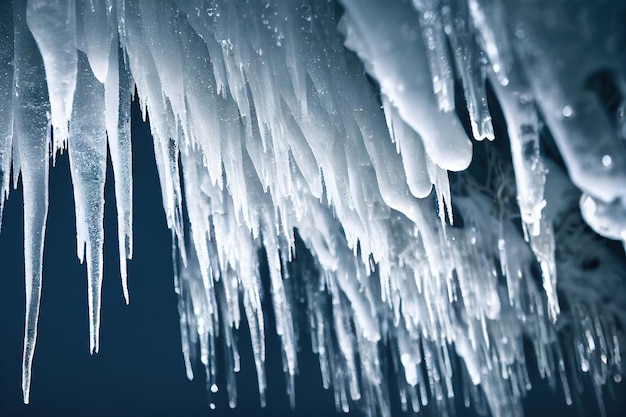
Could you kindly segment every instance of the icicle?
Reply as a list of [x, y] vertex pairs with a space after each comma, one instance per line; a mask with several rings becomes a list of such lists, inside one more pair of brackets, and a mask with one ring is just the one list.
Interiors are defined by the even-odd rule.
[[99, 336], [104, 234], [103, 226], [104, 208], [104, 190], [107, 154], [106, 149], [106, 133], [104, 87], [94, 76], [85, 55], [81, 53], [79, 57], [74, 109], [70, 126], [69, 152], [76, 213], [77, 241], [77, 253], [81, 263], [87, 257], [90, 340], [90, 353], [97, 353], [99, 349]]
[[484, 139], [493, 140], [495, 137], [490, 114], [487, 104], [485, 85], [485, 72], [483, 60], [483, 52], [479, 49], [472, 32], [473, 27], [469, 19], [469, 13], [468, 6], [465, 1], [453, 0], [443, 0], [442, 15], [444, 27], [451, 45], [457, 66], [457, 70], [461, 76], [474, 139], [479, 141]]
[[424, 198], [430, 194], [432, 187], [432, 181], [429, 177], [426, 165], [423, 143], [421, 139], [399, 116], [396, 109], [393, 107], [385, 95], [383, 98], [383, 106], [391, 138], [396, 144], [401, 155], [404, 168], [407, 179], [407, 183], [412, 194], [419, 198]]
[[26, 15], [28, 26], [37, 42], [46, 70], [46, 77], [50, 97], [51, 119], [54, 130], [53, 158], [59, 150], [63, 150], [67, 145], [69, 123], [71, 119], [77, 78], [76, 21], [76, 6], [74, 0], [29, 0], [27, 4]]
[[[348, 13], [348, 17], [344, 17], [347, 31], [346, 45], [357, 52], [362, 60], [366, 62], [366, 68], [377, 79], [381, 86], [381, 92], [388, 96], [390, 101], [398, 110], [400, 115], [422, 138], [427, 153], [435, 163], [445, 169], [456, 171], [465, 169], [471, 161], [471, 144], [462, 130], [459, 122], [453, 114], [436, 111], [438, 105], [431, 87], [432, 81], [427, 62], [425, 49], [415, 33], [411, 36], [405, 36], [402, 32], [403, 28], [413, 27], [417, 22], [416, 12], [408, 5], [398, 1], [393, 7], [388, 7], [384, 1], [372, 0], [365, 3], [345, 0], [344, 4]], [[395, 39], [392, 49], [385, 39]]]
[[89, 61], [91, 69], [95, 77], [103, 84], [108, 80], [108, 72], [117, 54], [117, 47], [114, 46], [117, 42], [117, 30], [112, 30], [112, 26], [115, 22], [116, 16], [112, 14], [112, 9], [109, 9], [107, 4], [111, 0], [80, 0], [79, 9], [82, 13], [82, 20], [84, 25], [86, 48], [85, 52]]
[[496, 76], [497, 80], [503, 87], [509, 84], [508, 74], [512, 64], [512, 49], [510, 45], [508, 33], [505, 27], [507, 22], [504, 18], [505, 9], [505, 5], [492, 0], [468, 0], [469, 9], [473, 24], [477, 32], [477, 39], [489, 59], [492, 69]]
[[419, 20], [423, 38], [429, 63], [433, 86], [433, 91], [437, 97], [439, 110], [443, 112], [449, 112], [453, 111], [455, 106], [454, 99], [453, 73], [448, 57], [448, 53], [441, 12], [441, 5], [439, 0], [413, 0], [413, 4], [419, 13]]
[[13, 120], [14, 115], [12, 98], [14, 94], [14, 66], [12, 62], [14, 54], [14, 41], [13, 14], [10, 2], [4, 2], [0, 7], [0, 42], [0, 229], [2, 224], [2, 215], [5, 200], [8, 196], [10, 184], [10, 177], [12, 153], [14, 121]]
[[130, 107], [129, 98], [132, 93], [132, 83], [131, 76], [123, 60], [119, 60], [117, 40], [116, 36], [111, 44], [111, 50], [105, 90], [107, 140], [113, 168], [116, 200], [120, 265], [120, 269], [123, 292], [127, 305], [129, 301], [126, 260], [132, 258], [132, 151], [130, 133]]
[[540, 151], [538, 117], [534, 102], [528, 92], [527, 87], [518, 73], [511, 71], [508, 84], [504, 86], [494, 83], [497, 94], [509, 124], [509, 138], [517, 189], [517, 199], [520, 210], [525, 240], [529, 241], [540, 265], [545, 290], [548, 297], [550, 318], [555, 322], [560, 312], [556, 290], [556, 268], [554, 235], [550, 219], [542, 211], [546, 204], [544, 197], [544, 188], [546, 180], [546, 171]]
[[44, 241], [48, 208], [48, 181], [50, 134], [49, 107], [47, 96], [47, 90], [44, 80], [44, 66], [34, 40], [26, 26], [25, 2], [15, 2], [13, 13], [15, 48], [16, 53], [14, 79], [15, 92], [13, 98], [15, 142], [19, 143], [20, 151], [19, 155], [22, 180], [24, 204], [24, 245], [26, 306], [24, 344], [22, 367], [22, 387], [24, 402], [29, 404], [32, 365], [37, 336], [37, 331], [41, 293]]

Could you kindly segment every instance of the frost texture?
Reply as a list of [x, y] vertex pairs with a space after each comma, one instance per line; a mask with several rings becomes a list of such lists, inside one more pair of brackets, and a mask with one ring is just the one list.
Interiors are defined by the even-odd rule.
[[[23, 372], [24, 401], [28, 403], [39, 308], [50, 160], [67, 148], [75, 196], [78, 258], [88, 264], [90, 352], [98, 352], [102, 267], [104, 188], [108, 146], [114, 173], [122, 286], [128, 303], [126, 263], [132, 256], [132, 188], [130, 101], [135, 87], [144, 117], [149, 115], [168, 228], [172, 233], [183, 352], [188, 378], [193, 378], [193, 361], [204, 363], [209, 390], [216, 393], [217, 351], [223, 349], [230, 406], [237, 405], [236, 374], [241, 367], [236, 335], [245, 325], [251, 336], [261, 402], [265, 403], [265, 333], [279, 334], [289, 399], [294, 404], [299, 338], [307, 331], [320, 362], [324, 387], [333, 389], [338, 410], [359, 405], [371, 415], [389, 415], [391, 398], [416, 412], [429, 403], [445, 414], [453, 411], [454, 397], [496, 416], [522, 415], [521, 399], [530, 388], [528, 366], [534, 366], [554, 385], [559, 383], [568, 405], [574, 401], [588, 373], [602, 409], [602, 387], [622, 379], [623, 328], [626, 323], [624, 257], [584, 225], [606, 238], [626, 241], [626, 68], [623, 20], [626, 8], [618, 2], [451, 0], [244, 1], [166, 0], [16, 0], [0, 9], [0, 205], [21, 174], [25, 216], [26, 314]], [[268, 330], [264, 306], [272, 307], [277, 328]], [[498, 128], [490, 114], [502, 111], [507, 129]], [[268, 266], [269, 282], [261, 282], [260, 266]], [[391, 392], [385, 382], [396, 377], [397, 392]]]

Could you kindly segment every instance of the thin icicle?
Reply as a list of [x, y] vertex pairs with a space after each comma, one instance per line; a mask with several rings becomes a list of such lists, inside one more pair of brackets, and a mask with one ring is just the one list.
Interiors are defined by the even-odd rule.
[[478, 48], [477, 42], [472, 32], [473, 26], [469, 19], [468, 4], [462, 0], [443, 0], [442, 17], [444, 21], [444, 28], [448, 36], [455, 58], [456, 66], [461, 78], [474, 138], [479, 141], [485, 139], [494, 140], [495, 136], [487, 101], [485, 85], [485, 65], [484, 52]]
[[413, 0], [413, 4], [419, 13], [419, 19], [422, 36], [426, 47], [432, 80], [433, 87], [433, 91], [437, 97], [438, 101], [439, 110], [443, 112], [449, 112], [453, 111], [455, 107], [454, 96], [454, 84], [452, 67], [450, 63], [441, 10], [441, 0]]
[[528, 88], [519, 73], [512, 71], [509, 75], [509, 82], [507, 86], [502, 86], [495, 82], [494, 85], [504, 112], [509, 122], [509, 139], [517, 189], [517, 199], [522, 219], [522, 226], [525, 239], [530, 242], [531, 247], [539, 262], [543, 280], [544, 288], [548, 297], [550, 318], [555, 322], [560, 312], [556, 289], [556, 267], [554, 234], [550, 219], [542, 212], [546, 204], [544, 193], [547, 172], [540, 152], [538, 115], [534, 102], [528, 92]]
[[113, 167], [116, 201], [119, 250], [121, 281], [124, 295], [127, 305], [129, 301], [126, 259], [132, 259], [132, 150], [130, 132], [130, 104], [129, 99], [132, 93], [133, 83], [124, 59], [120, 60], [118, 54], [117, 36], [111, 46], [111, 55], [105, 89], [107, 141]]
[[2, 215], [5, 200], [8, 196], [10, 184], [10, 177], [14, 124], [13, 119], [14, 115], [12, 98], [14, 93], [14, 66], [12, 62], [14, 55], [14, 41], [13, 18], [12, 8], [10, 2], [3, 2], [0, 6], [0, 37], [0, 229], [2, 224]]

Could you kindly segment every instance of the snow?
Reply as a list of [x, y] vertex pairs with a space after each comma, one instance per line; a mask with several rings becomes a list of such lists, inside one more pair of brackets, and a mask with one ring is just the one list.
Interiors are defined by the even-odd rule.
[[[110, 154], [114, 177], [121, 279], [125, 302], [130, 302], [126, 264], [132, 257], [133, 183], [129, 101], [136, 91], [144, 118], [149, 117], [167, 225], [171, 230], [184, 363], [188, 378], [193, 378], [196, 360], [204, 366], [210, 395], [218, 392], [217, 373], [225, 370], [230, 407], [237, 405], [236, 376], [240, 369], [237, 332], [250, 332], [261, 404], [265, 404], [265, 337], [274, 330], [279, 336], [289, 399], [294, 406], [300, 335], [307, 331], [319, 360], [324, 388], [332, 388], [337, 408], [346, 412], [356, 405], [371, 415], [389, 416], [391, 399], [399, 396], [403, 408], [417, 411], [426, 404], [446, 414], [455, 395], [479, 408], [485, 400], [493, 416], [521, 415], [531, 365], [554, 385], [558, 378], [568, 405], [579, 390], [581, 375], [589, 374], [596, 392], [621, 379], [622, 332], [626, 319], [624, 261], [586, 228], [583, 220], [601, 236], [626, 242], [626, 163], [622, 101], [609, 108], [583, 84], [606, 65], [617, 86], [624, 86], [625, 66], [615, 55], [616, 33], [622, 33], [619, 5], [531, 1], [449, 0], [344, 0], [340, 2], [242, 1], [17, 0], [0, 10], [0, 205], [20, 176], [24, 198], [26, 313], [22, 388], [28, 403], [41, 289], [50, 159], [68, 149], [74, 193], [78, 259], [87, 266], [90, 352], [98, 352], [104, 239], [103, 218], [107, 159]], [[548, 16], [562, 16], [583, 22], [587, 32], [558, 26]], [[390, 392], [385, 381], [394, 374], [398, 392]], [[494, 122], [501, 108], [507, 132]], [[261, 276], [260, 265], [269, 267], [267, 281]], [[220, 348], [226, 365], [215, 362]], [[270, 307], [276, 328], [268, 328]], [[465, 99], [466, 110], [459, 107], [458, 93]]]

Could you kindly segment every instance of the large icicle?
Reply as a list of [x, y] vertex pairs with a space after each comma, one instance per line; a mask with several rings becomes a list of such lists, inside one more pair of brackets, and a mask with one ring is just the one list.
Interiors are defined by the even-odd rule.
[[75, 104], [70, 126], [69, 153], [75, 204], [77, 237], [77, 255], [81, 262], [87, 259], [90, 347], [90, 353], [97, 353], [99, 349], [99, 336], [103, 257], [104, 232], [103, 228], [104, 206], [104, 187], [106, 175], [106, 133], [104, 87], [95, 77], [84, 54], [79, 53], [76, 93], [74, 98]]
[[26, 305], [24, 346], [22, 368], [22, 388], [25, 404], [30, 401], [31, 372], [36, 342], [41, 293], [44, 243], [48, 204], [48, 186], [50, 127], [48, 116], [50, 110], [43, 63], [35, 41], [26, 24], [25, 2], [19, 1], [14, 4], [15, 62], [13, 108], [15, 145], [19, 147], [19, 151], [24, 203], [24, 248]]
[[418, 21], [415, 10], [406, 2], [398, 1], [391, 7], [383, 1], [369, 0], [365, 2], [346, 0], [344, 3], [348, 13], [345, 17], [347, 29], [346, 45], [356, 51], [365, 63], [368, 70], [380, 83], [381, 90], [397, 108], [401, 117], [422, 137], [426, 151], [433, 161], [443, 168], [456, 171], [466, 169], [471, 160], [472, 147], [455, 115], [438, 111], [438, 104], [431, 86], [432, 82], [425, 47], [415, 28], [413, 33], [409, 28], [416, 27]]
[[76, 88], [77, 66], [76, 33], [76, 6], [74, 0], [28, 0], [26, 14], [28, 25], [37, 43], [46, 68], [46, 78], [50, 95], [51, 118], [54, 129], [54, 153], [66, 147], [68, 136], [68, 127], [72, 114], [75, 86]]
[[524, 238], [528, 241], [539, 263], [545, 291], [548, 298], [548, 311], [552, 320], [556, 321], [560, 312], [557, 296], [557, 287], [554, 233], [552, 227], [552, 221], [546, 214], [542, 212], [546, 204], [544, 197], [544, 189], [547, 173], [540, 150], [539, 135], [539, 122], [535, 103], [519, 73], [511, 71], [508, 76], [508, 85], [502, 86], [495, 79], [493, 84], [504, 112], [508, 121], [508, 129], [510, 146], [517, 191], [517, 200], [520, 211]]
[[85, 45], [84, 51], [89, 61], [91, 69], [95, 76], [101, 83], [105, 83], [108, 78], [109, 70], [116, 61], [117, 49], [117, 30], [114, 30], [116, 25], [116, 16], [110, 0], [83, 0], [78, 3], [79, 17], [82, 21], [84, 32], [84, 36], [79, 36], [79, 42], [84, 39]]

